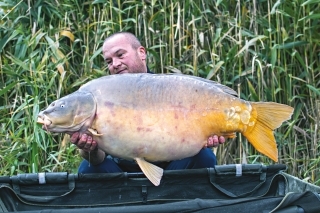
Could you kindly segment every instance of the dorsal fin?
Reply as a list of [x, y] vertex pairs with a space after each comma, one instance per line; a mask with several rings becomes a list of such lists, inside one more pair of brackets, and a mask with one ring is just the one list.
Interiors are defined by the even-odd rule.
[[169, 73], [171, 74], [152, 74], [150, 75], [167, 76], [182, 76], [183, 78], [195, 80], [201, 81], [208, 84], [208, 88], [210, 86], [219, 88], [220, 89], [224, 92], [231, 95], [238, 97], [238, 96], [237, 92], [230, 88], [230, 87], [223, 85], [219, 83], [218, 82], [203, 78], [195, 76], [182, 74], [175, 74]]

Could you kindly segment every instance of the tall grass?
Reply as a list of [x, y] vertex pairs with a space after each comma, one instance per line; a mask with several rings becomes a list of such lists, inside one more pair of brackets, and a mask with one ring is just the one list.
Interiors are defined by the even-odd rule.
[[[279, 1], [274, 0], [254, 1], [217, 0], [209, 1], [199, 0], [182, 2], [176, 0], [154, 1], [105, 1], [101, 0], [89, 1], [64, 0], [60, 1], [16, 1], [5, 0], [0, 3], [1, 26], [0, 31], [0, 114], [0, 175], [9, 175], [25, 172], [54, 171], [76, 172], [80, 159], [74, 146], [70, 145], [68, 136], [46, 134], [36, 123], [36, 114], [52, 101], [75, 90], [82, 84], [107, 73], [106, 67], [101, 56], [101, 48], [104, 38], [114, 32], [121, 31], [129, 31], [137, 35], [148, 50], [148, 65], [156, 73], [178, 72], [199, 76], [220, 82], [238, 91], [241, 98], [252, 101], [273, 101], [290, 105], [295, 108], [293, 118], [276, 131], [280, 163], [288, 165], [288, 173], [307, 180], [313, 183], [319, 184], [319, 114], [320, 106], [319, 47], [320, 13], [318, 1], [311, 0]], [[217, 148], [218, 164], [239, 163], [243, 162], [270, 164], [274, 163], [257, 152], [240, 136]]]

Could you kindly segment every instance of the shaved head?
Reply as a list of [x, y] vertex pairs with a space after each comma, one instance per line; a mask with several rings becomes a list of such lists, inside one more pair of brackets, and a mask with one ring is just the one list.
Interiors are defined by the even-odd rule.
[[131, 45], [133, 49], [137, 49], [141, 46], [142, 46], [138, 38], [133, 34], [129, 32], [117, 32], [113, 34], [112, 34], [106, 38], [104, 42], [106, 43], [109, 40], [116, 36], [122, 35]]

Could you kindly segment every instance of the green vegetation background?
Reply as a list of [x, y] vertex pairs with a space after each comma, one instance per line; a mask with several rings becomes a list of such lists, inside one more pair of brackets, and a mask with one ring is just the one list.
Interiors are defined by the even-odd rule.
[[[167, 0], [162, 1], [148, 0], [141, 1], [63, 0], [58, 1], [30, 0], [5, 0], [0, 2], [0, 175], [14, 175], [18, 173], [64, 171], [76, 173], [80, 159], [77, 149], [69, 143], [69, 136], [47, 134], [35, 123], [38, 112], [54, 100], [78, 89], [81, 84], [108, 73], [101, 54], [101, 48], [104, 38], [117, 31], [129, 31], [137, 35], [148, 49], [148, 63], [150, 68], [157, 73], [180, 72], [186, 74], [199, 76], [220, 82], [236, 90], [243, 99], [254, 101], [274, 101], [295, 107], [293, 118], [275, 132], [279, 150], [279, 162], [288, 166], [288, 173], [319, 185], [319, 124], [320, 44], [320, 0], [246, 0], [197, 0], [189, 1]], [[246, 163], [274, 164], [275, 163], [256, 152], [246, 140], [240, 136], [219, 147], [217, 153], [219, 164]]]

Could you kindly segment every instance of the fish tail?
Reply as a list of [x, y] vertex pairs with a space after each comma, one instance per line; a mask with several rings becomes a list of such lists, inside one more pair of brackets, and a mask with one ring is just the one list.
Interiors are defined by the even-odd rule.
[[276, 141], [273, 132], [276, 128], [280, 127], [283, 122], [290, 119], [293, 112], [293, 108], [289, 106], [277, 103], [271, 102], [251, 102], [252, 109], [251, 118], [250, 120], [254, 120], [254, 125], [248, 126], [246, 130], [242, 133], [255, 148], [261, 153], [267, 156], [276, 162], [278, 162], [278, 151]]

